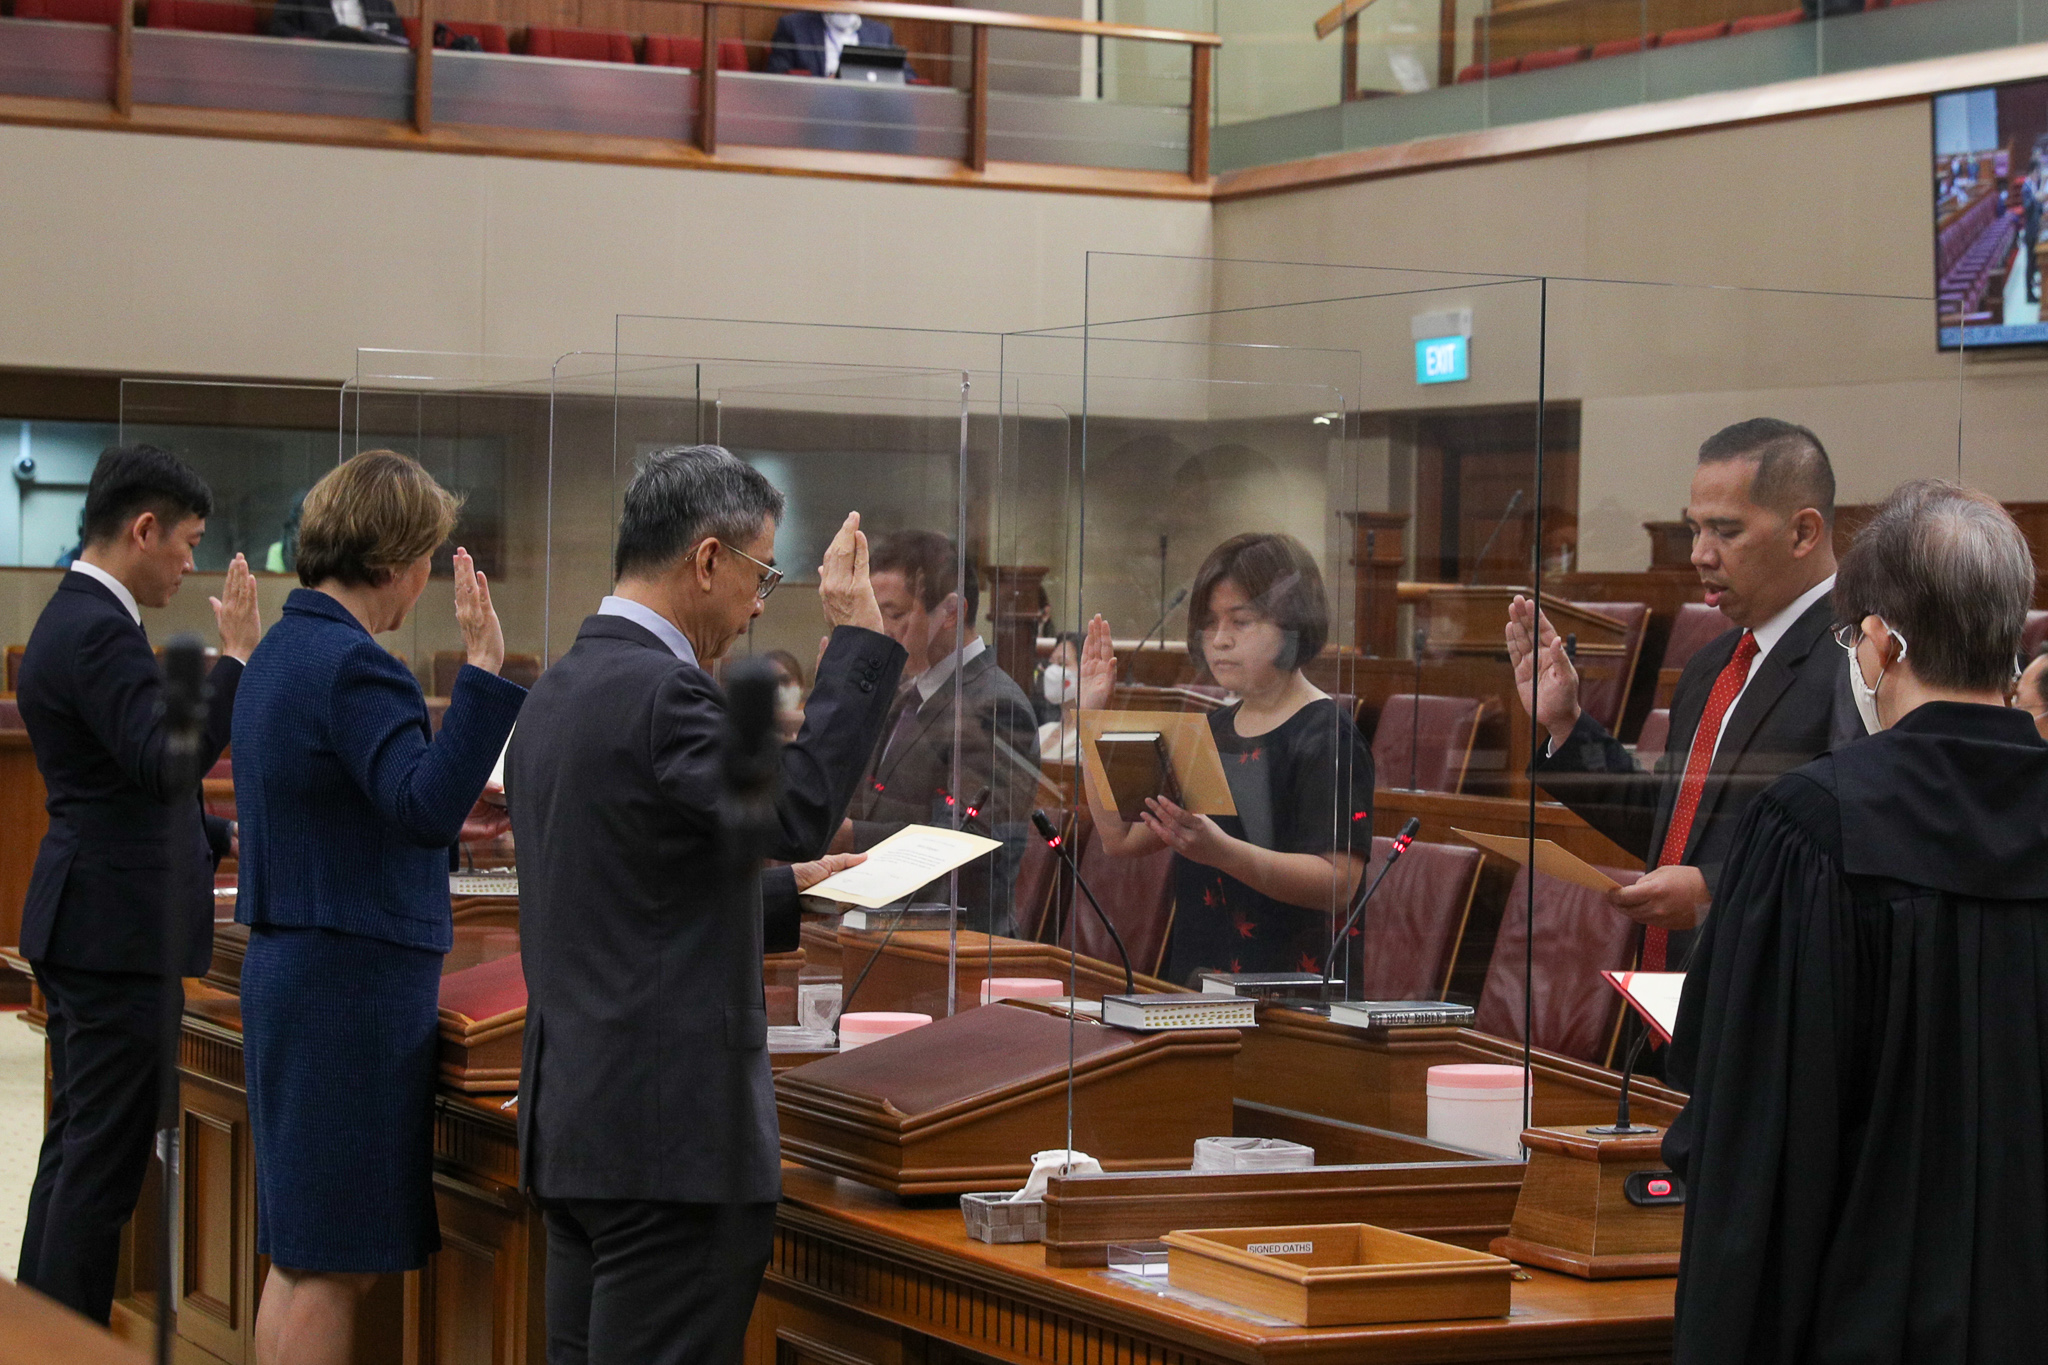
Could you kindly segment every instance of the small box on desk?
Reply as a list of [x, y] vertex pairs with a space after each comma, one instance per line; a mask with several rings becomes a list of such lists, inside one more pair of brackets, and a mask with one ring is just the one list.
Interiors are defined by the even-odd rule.
[[1172, 1285], [1310, 1327], [1506, 1316], [1509, 1310], [1513, 1265], [1504, 1258], [1366, 1224], [1346, 1223], [1168, 1232], [1163, 1240], [1169, 1248], [1169, 1281]]
[[1653, 1277], [1677, 1274], [1683, 1223], [1684, 1188], [1663, 1165], [1660, 1128], [1641, 1135], [1599, 1135], [1583, 1127], [1526, 1129], [1520, 1138], [1530, 1157], [1509, 1234], [1494, 1241], [1491, 1249], [1514, 1260], [1587, 1279]]

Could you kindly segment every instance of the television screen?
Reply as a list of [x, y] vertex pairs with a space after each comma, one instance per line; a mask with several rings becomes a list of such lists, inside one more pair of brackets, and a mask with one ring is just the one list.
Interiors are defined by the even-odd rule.
[[2048, 191], [2048, 79], [1937, 95], [1934, 100], [1933, 149], [1935, 268], [1939, 346], [1946, 349], [2048, 344], [2048, 322], [2043, 321], [2036, 253]]

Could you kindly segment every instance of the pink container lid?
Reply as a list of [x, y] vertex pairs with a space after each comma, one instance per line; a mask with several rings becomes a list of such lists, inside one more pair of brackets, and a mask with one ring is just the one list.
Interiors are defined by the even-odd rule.
[[904, 1012], [857, 1012], [841, 1015], [838, 1022], [842, 1035], [849, 1032], [878, 1037], [889, 1036], [932, 1023], [932, 1017], [928, 1014]]
[[1429, 1067], [1427, 1074], [1427, 1084], [1433, 1087], [1487, 1091], [1504, 1090], [1518, 1094], [1523, 1088], [1523, 1070], [1519, 1067], [1501, 1064], [1446, 1064]]
[[1003, 998], [1044, 999], [1060, 998], [1066, 996], [1066, 986], [1063, 981], [1053, 978], [1019, 977], [999, 977], [983, 980], [981, 987], [981, 1001], [984, 1005]]

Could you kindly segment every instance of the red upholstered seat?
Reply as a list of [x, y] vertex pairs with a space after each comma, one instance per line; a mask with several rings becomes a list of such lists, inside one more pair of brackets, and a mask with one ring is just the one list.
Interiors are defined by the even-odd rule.
[[1659, 49], [1716, 39], [1728, 35], [1731, 22], [1724, 20], [1718, 22], [1668, 30], [1660, 35], [1658, 41]]
[[26, 729], [20, 713], [18, 702], [11, 697], [0, 697], [0, 730], [19, 731]]
[[[433, 695], [443, 697], [451, 695], [453, 685], [466, 657], [463, 651], [436, 651], [433, 657]], [[499, 676], [529, 689], [540, 674], [539, 656], [524, 653], [507, 653], [499, 672]]]
[[[1444, 997], [1478, 883], [1484, 856], [1474, 847], [1418, 842], [1397, 862], [1365, 911], [1361, 925], [1362, 969], [1351, 996], [1368, 999], [1440, 999]], [[1367, 884], [1385, 865], [1393, 841], [1376, 837], [1366, 874]]]
[[1520, 69], [1521, 57], [1501, 59], [1487, 64], [1475, 64], [1462, 69], [1456, 77], [1456, 83], [1465, 83], [1482, 79], [1495, 79], [1516, 73]]
[[1744, 16], [1733, 21], [1730, 32], [1733, 36], [1792, 25], [1802, 21], [1806, 17], [1803, 10], [1795, 8], [1789, 10], [1768, 14]]
[[97, 24], [111, 27], [118, 22], [118, 6], [121, 0], [16, 0], [13, 12], [15, 18], [64, 21]]
[[1646, 767], [1651, 766], [1665, 751], [1668, 742], [1670, 726], [1670, 709], [1658, 708], [1649, 712], [1645, 719], [1637, 740], [1636, 749], [1640, 762]]
[[[455, 36], [475, 38], [483, 51], [488, 53], [507, 54], [511, 51], [508, 28], [501, 23], [437, 20], [437, 26], [446, 29]], [[415, 17], [407, 17], [403, 20], [407, 41], [418, 44], [418, 23]]]
[[528, 1000], [521, 956], [517, 952], [480, 965], [445, 975], [440, 982], [439, 1005], [441, 1015], [462, 1025], [496, 1019], [525, 1010]]
[[1382, 706], [1371, 744], [1377, 785], [1456, 793], [1462, 789], [1480, 716], [1480, 703], [1475, 698], [1395, 694]]
[[1680, 610], [1671, 628], [1660, 669], [1680, 669], [1702, 648], [1735, 626], [1718, 608], [1701, 603], [1685, 603]]
[[1574, 606], [1603, 615], [1620, 622], [1624, 626], [1623, 652], [1618, 658], [1580, 659], [1580, 669], [1582, 674], [1581, 705], [1590, 716], [1611, 732], [1619, 726], [1650, 617], [1648, 604], [1623, 602], [1575, 602]]
[[605, 62], [635, 63], [633, 37], [628, 32], [613, 30], [586, 30], [533, 25], [526, 30], [523, 48], [525, 55], [556, 57]]
[[260, 33], [261, 12], [254, 5], [233, 3], [228, 0], [147, 0], [147, 26], [151, 28], [188, 30], [253, 35]]
[[[1603, 1065], [1610, 1051], [1622, 1000], [1599, 976], [1600, 971], [1627, 969], [1636, 953], [1637, 926], [1606, 903], [1599, 893], [1545, 876], [1535, 878], [1536, 930], [1533, 959], [1533, 1046]], [[1529, 920], [1528, 893], [1529, 870], [1525, 867], [1516, 875], [1499, 929], [1474, 1024], [1481, 1032], [1516, 1041], [1522, 1040], [1525, 996], [1523, 974]], [[1632, 883], [1641, 873], [1604, 869], [1620, 883]]]
[[1656, 45], [1656, 39], [1637, 36], [1610, 40], [1593, 45], [1590, 56], [1594, 60], [1640, 52]]
[[2028, 612], [2022, 635], [2021, 653], [2024, 658], [2031, 658], [2043, 643], [2048, 641], [2048, 610], [2032, 610]]
[[1589, 49], [1581, 44], [1527, 54], [1520, 58], [1519, 71], [1528, 72], [1572, 65], [1587, 59]]
[[[1079, 859], [1082, 876], [1098, 897], [1105, 912], [1113, 918], [1129, 952], [1133, 969], [1140, 974], [1156, 974], [1162, 962], [1174, 908], [1172, 850], [1164, 849], [1140, 858], [1113, 857], [1103, 848], [1099, 831], [1090, 830]], [[1078, 889], [1068, 908], [1072, 950], [1098, 960], [1116, 964], [1119, 958], [1113, 941]]]
[[[643, 42], [642, 63], [650, 65], [699, 69], [702, 57], [702, 42], [700, 38], [648, 33]], [[717, 65], [720, 70], [745, 71], [749, 69], [745, 46], [739, 39], [720, 39], [717, 48]]]

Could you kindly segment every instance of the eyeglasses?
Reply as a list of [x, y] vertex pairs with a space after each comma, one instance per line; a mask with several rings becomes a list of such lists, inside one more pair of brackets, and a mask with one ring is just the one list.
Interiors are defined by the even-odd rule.
[[756, 589], [756, 599], [765, 603], [784, 576], [782, 571], [764, 563], [719, 539], [716, 543], [735, 555], [762, 570], [763, 572]]

